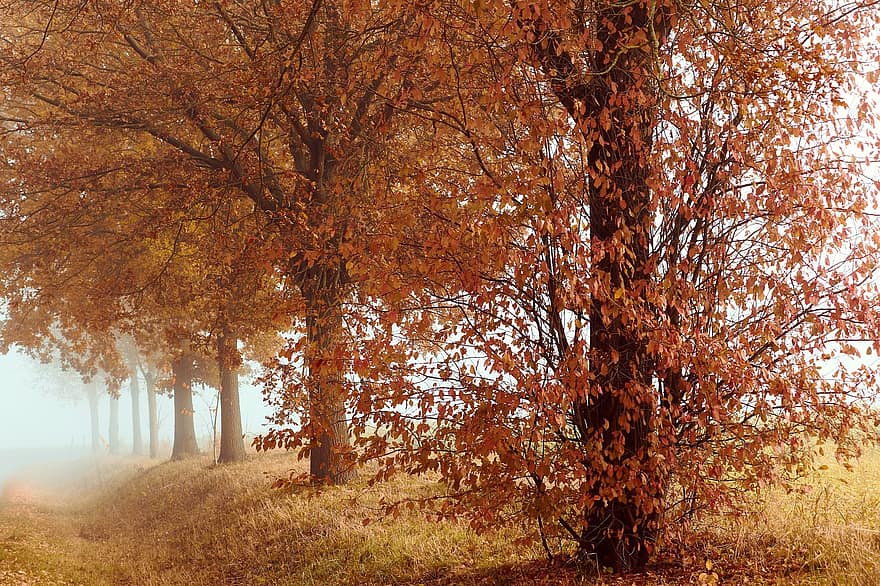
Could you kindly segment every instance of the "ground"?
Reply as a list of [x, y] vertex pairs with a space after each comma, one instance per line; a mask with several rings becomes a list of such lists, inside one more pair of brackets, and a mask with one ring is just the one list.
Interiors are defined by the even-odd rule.
[[318, 490], [306, 488], [286, 492], [270, 489], [271, 479], [293, 465], [286, 454], [255, 455], [243, 464], [215, 467], [206, 459], [165, 463], [142, 460], [109, 460], [26, 471], [5, 485], [0, 503], [0, 585], [227, 585], [460, 584], [829, 584], [880, 585], [880, 453], [871, 453], [850, 472], [833, 463], [810, 478], [799, 492], [755, 495], [750, 512], [741, 516], [715, 515], [701, 524], [689, 544], [671, 544], [646, 574], [622, 577], [605, 575], [583, 577], [569, 561], [548, 562], [540, 545], [521, 545], [517, 527], [480, 537], [463, 522], [435, 522], [414, 511], [389, 520], [380, 517], [381, 499], [433, 490], [430, 481], [402, 477], [374, 487], [361, 480], [345, 487]]

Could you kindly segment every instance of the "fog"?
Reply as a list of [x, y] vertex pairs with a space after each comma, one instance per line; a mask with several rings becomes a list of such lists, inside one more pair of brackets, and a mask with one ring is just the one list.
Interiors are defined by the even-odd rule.
[[[42, 463], [59, 463], [90, 456], [90, 421], [88, 404], [84, 393], [79, 392], [75, 376], [67, 386], [56, 376], [57, 369], [43, 365], [13, 350], [7, 355], [0, 355], [0, 487], [16, 471]], [[264, 432], [265, 419], [271, 412], [263, 403], [260, 391], [244, 378], [241, 382], [242, 431], [249, 436]], [[216, 404], [216, 390], [197, 387], [194, 399], [196, 431], [200, 449], [210, 454], [213, 425], [211, 412]], [[156, 397], [160, 431], [160, 457], [168, 458], [173, 437], [173, 405], [170, 397]], [[123, 385], [119, 408], [121, 455], [131, 454], [131, 406], [127, 383]], [[102, 392], [99, 405], [99, 424], [105, 448], [109, 421], [109, 396]], [[141, 379], [141, 426], [145, 449], [148, 444], [148, 429], [145, 384]]]

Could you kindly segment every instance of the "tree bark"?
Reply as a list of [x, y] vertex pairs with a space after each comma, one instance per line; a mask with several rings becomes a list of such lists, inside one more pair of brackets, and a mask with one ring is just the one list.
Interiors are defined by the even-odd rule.
[[[652, 460], [651, 437], [654, 431], [655, 396], [652, 390], [652, 371], [645, 333], [627, 313], [642, 302], [651, 277], [648, 267], [651, 193], [647, 184], [651, 139], [656, 123], [649, 65], [650, 54], [641, 49], [624, 49], [626, 35], [637, 29], [649, 35], [649, 7], [642, 2], [623, 8], [615, 6], [601, 11], [597, 35], [605, 49], [597, 63], [609, 72], [595, 84], [593, 97], [597, 112], [610, 115], [610, 127], [596, 123], [599, 140], [593, 140], [588, 156], [589, 169], [599, 169], [602, 182], [593, 180], [589, 195], [592, 242], [599, 255], [594, 264], [596, 274], [608, 279], [609, 287], [597, 287], [591, 300], [590, 321], [591, 362], [597, 394], [576, 407], [590, 442], [600, 441], [605, 479], [619, 489], [610, 499], [601, 485], [592, 487], [593, 505], [586, 510], [580, 548], [595, 555], [600, 566], [622, 571], [644, 568], [652, 552], [666, 482]], [[621, 290], [630, 307], [615, 300]], [[587, 464], [595, 470], [595, 460]]]
[[192, 355], [184, 354], [175, 359], [172, 364], [174, 380], [173, 387], [173, 397], [175, 413], [174, 422], [174, 437], [171, 460], [177, 460], [184, 459], [199, 454], [194, 427], [194, 413], [192, 389], [192, 383], [194, 367]]
[[596, 282], [590, 302], [590, 335], [591, 393], [574, 408], [574, 417], [583, 446], [598, 446], [585, 453], [584, 465], [591, 480], [585, 484], [584, 509], [578, 544], [581, 553], [594, 559], [600, 566], [622, 571], [644, 568], [652, 552], [666, 483], [665, 473], [653, 456], [654, 415], [658, 402], [653, 391], [653, 362], [647, 350], [646, 335], [634, 313], [643, 310], [644, 296], [652, 275], [648, 264], [651, 217], [648, 163], [656, 121], [657, 92], [651, 68], [652, 51], [664, 42], [671, 19], [669, 6], [661, 0], [652, 3], [641, 1], [603, 4], [596, 14], [595, 34], [602, 48], [591, 55], [594, 70], [580, 79], [575, 62], [556, 33], [542, 22], [536, 22], [530, 39], [533, 49], [558, 98], [585, 135], [590, 179], [589, 204], [593, 275]]
[[93, 380], [86, 385], [86, 390], [90, 413], [91, 441], [91, 449], [93, 454], [98, 454], [101, 450], [101, 442], [99, 424], [99, 400], [96, 384]]
[[237, 338], [229, 332], [227, 327], [223, 326], [217, 340], [218, 363], [220, 371], [220, 420], [221, 428], [220, 451], [217, 463], [227, 463], [245, 460], [245, 450], [242, 431], [239, 391], [239, 378], [238, 371], [241, 363], [241, 359], [237, 346]]
[[342, 485], [357, 477], [357, 472], [351, 457], [351, 446], [345, 404], [343, 382], [345, 374], [345, 367], [338, 344], [343, 325], [339, 301], [334, 294], [337, 290], [329, 281], [338, 282], [340, 278], [332, 271], [312, 269], [309, 282], [302, 288], [307, 306], [307, 335], [308, 347], [305, 358], [308, 375], [307, 383], [309, 392], [311, 441], [310, 452], [310, 472], [313, 483]]
[[119, 397], [112, 395], [110, 397], [109, 423], [108, 434], [109, 452], [113, 455], [118, 455], [120, 451], [119, 438]]
[[138, 379], [138, 371], [136, 362], [129, 365], [130, 379], [131, 408], [132, 410], [132, 452], [134, 456], [143, 455], [143, 443], [141, 425], [140, 402], [140, 387]]

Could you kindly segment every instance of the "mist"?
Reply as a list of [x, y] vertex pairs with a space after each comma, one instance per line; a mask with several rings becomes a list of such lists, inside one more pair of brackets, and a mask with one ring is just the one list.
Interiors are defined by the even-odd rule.
[[[0, 494], [8, 481], [17, 475], [46, 476], [46, 471], [70, 469], [74, 462], [92, 461], [89, 406], [77, 375], [58, 377], [58, 367], [45, 365], [13, 350], [9, 354], [0, 356]], [[243, 378], [241, 388], [242, 430], [249, 437], [263, 432], [265, 421], [271, 410], [263, 404], [260, 390]], [[201, 450], [210, 455], [212, 451], [213, 425], [212, 411], [216, 406], [216, 389], [197, 387], [194, 399], [196, 432]], [[170, 396], [160, 395], [156, 398], [159, 423], [160, 459], [168, 459], [173, 435], [173, 404]], [[120, 426], [120, 457], [132, 454], [131, 405], [126, 382], [119, 400]], [[96, 455], [99, 459], [108, 455], [109, 396], [102, 390], [99, 401], [99, 424], [101, 435], [101, 448]], [[148, 429], [145, 398], [141, 397], [141, 423], [143, 431]]]

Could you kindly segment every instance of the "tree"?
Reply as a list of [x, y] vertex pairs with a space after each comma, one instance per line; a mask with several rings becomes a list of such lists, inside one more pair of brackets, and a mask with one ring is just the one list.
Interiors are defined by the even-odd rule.
[[157, 368], [151, 363], [144, 364], [142, 361], [139, 367], [146, 383], [147, 391], [148, 418], [149, 440], [149, 457], [153, 459], [158, 458], [159, 448], [159, 427], [157, 405]]
[[176, 460], [182, 459], [199, 454], [194, 425], [194, 412], [192, 388], [194, 378], [195, 358], [191, 353], [183, 352], [172, 361], [174, 413], [174, 438], [171, 459]]
[[[653, 225], [650, 156], [654, 134], [659, 125], [658, 110], [661, 94], [653, 75], [654, 59], [666, 50], [674, 5], [662, 2], [600, 3], [591, 19], [595, 48], [587, 56], [591, 69], [583, 78], [563, 41], [540, 17], [526, 12], [522, 18], [526, 38], [557, 99], [580, 130], [586, 145], [585, 163], [589, 179], [587, 201], [594, 285], [587, 306], [576, 305], [579, 314], [589, 317], [588, 338], [590, 377], [582, 382], [590, 390], [574, 401], [569, 415], [581, 444], [601, 446], [587, 467], [593, 486], [586, 488], [589, 504], [578, 536], [579, 548], [595, 555], [600, 566], [621, 569], [644, 566], [651, 552], [667, 481], [667, 467], [652, 444], [659, 424], [655, 418], [657, 403], [653, 388], [655, 355], [648, 350], [650, 328], [648, 291], [653, 273], [650, 258]], [[560, 354], [567, 354], [565, 333], [560, 331], [562, 307], [551, 308]], [[583, 33], [588, 24], [574, 27]], [[559, 276], [551, 275], [550, 287]], [[564, 246], [553, 252], [565, 254]], [[552, 271], [552, 254], [547, 267]]]
[[[39, 362], [33, 361], [31, 370], [35, 370], [35, 376], [28, 386], [32, 388], [40, 388], [45, 391], [60, 399], [79, 402], [84, 396], [89, 408], [91, 452], [96, 456], [104, 451], [99, 421], [99, 377], [101, 373], [81, 373], [75, 371], [70, 363], [63, 365], [58, 354], [41, 356]], [[33, 359], [35, 348], [27, 349]]]
[[[809, 5], [791, 0], [570, 2], [531, 1], [312, 2], [306, 12], [286, 5], [135, 3], [41, 3], [9, 2], [2, 23], [6, 123], [16, 128], [3, 156], [10, 175], [5, 216], [15, 268], [4, 296], [35, 332], [60, 319], [73, 336], [98, 333], [99, 315], [59, 292], [70, 278], [108, 292], [119, 277], [92, 260], [108, 241], [93, 229], [83, 257], [57, 234], [71, 214], [111, 234], [138, 234], [125, 253], [144, 262], [124, 264], [131, 282], [161, 282], [148, 313], [171, 343], [179, 433], [174, 455], [189, 454], [196, 339], [209, 339], [231, 399], [239, 339], [292, 325], [298, 331], [267, 377], [285, 384], [278, 425], [291, 413], [304, 415], [302, 430], [271, 433], [261, 445], [299, 447], [310, 455], [313, 481], [342, 483], [352, 477], [356, 460], [378, 459], [377, 479], [396, 471], [439, 471], [449, 487], [439, 513], [469, 513], [480, 528], [523, 517], [572, 540], [589, 565], [625, 570], [644, 568], [670, 522], [806, 466], [816, 441], [833, 440], [842, 456], [857, 450], [858, 431], [873, 433], [868, 400], [876, 373], [835, 357], [877, 344], [877, 238], [872, 238], [877, 190], [860, 155], [876, 158], [873, 103], [848, 110], [873, 50], [864, 40], [880, 18], [873, 1]], [[30, 299], [55, 319], [28, 322], [23, 306]], [[251, 294], [263, 295], [255, 321], [244, 318]], [[281, 299], [284, 320], [272, 319], [266, 299]], [[128, 193], [126, 217], [107, 214]], [[131, 308], [120, 300], [110, 311], [128, 320]], [[849, 136], [864, 137], [864, 145], [839, 146]], [[18, 7], [28, 26], [15, 25]], [[65, 148], [45, 146], [59, 136]]]
[[[807, 467], [814, 441], [834, 440], [841, 455], [857, 449], [863, 431], [875, 436], [869, 402], [877, 373], [863, 367], [854, 372], [836, 353], [859, 354], [855, 339], [875, 346], [877, 241], [870, 209], [876, 205], [877, 186], [864, 178], [867, 158], [839, 146], [849, 135], [867, 136], [864, 145], [875, 144], [873, 103], [848, 112], [846, 98], [859, 92], [866, 35], [878, 25], [875, 3], [805, 5], [796, 2], [684, 3], [659, 0], [617, 3], [479, 2], [466, 12], [450, 5], [430, 11], [450, 48], [437, 70], [457, 72], [442, 91], [462, 96], [459, 118], [468, 120], [465, 133], [482, 180], [446, 164], [441, 174], [425, 165], [425, 190], [442, 183], [448, 193], [432, 210], [436, 234], [422, 239], [432, 280], [410, 308], [434, 308], [420, 318], [376, 321], [372, 335], [393, 369], [364, 365], [359, 410], [381, 434], [358, 438], [368, 454], [385, 458], [380, 477], [390, 470], [440, 471], [452, 490], [443, 512], [469, 512], [482, 527], [523, 516], [570, 537], [590, 564], [628, 571], [644, 567], [669, 524], [702, 507], [729, 501], [738, 489], [756, 486]], [[435, 107], [435, 119], [450, 120], [449, 113]], [[682, 491], [677, 509], [671, 491]]]
[[120, 433], [119, 408], [119, 395], [111, 392], [107, 394], [109, 395], [108, 441], [109, 451], [111, 455], [119, 455], [121, 449], [119, 433]]
[[218, 364], [220, 372], [220, 393], [221, 443], [218, 463], [234, 462], [244, 459], [245, 453], [241, 421], [238, 372], [241, 365], [241, 357], [237, 347], [237, 338], [230, 335], [228, 328], [224, 328], [217, 337], [217, 348]]
[[141, 429], [140, 394], [140, 385], [138, 379], [138, 360], [136, 355], [132, 356], [130, 354], [126, 356], [126, 362], [129, 372], [129, 386], [131, 399], [132, 431], [132, 451], [133, 455], [142, 455], [144, 450]]
[[[140, 172], [138, 177], [113, 166], [98, 174], [109, 192], [118, 193], [147, 184], [160, 185], [191, 197], [198, 187], [248, 199], [270, 223], [277, 252], [269, 257], [283, 276], [286, 289], [299, 293], [303, 329], [308, 340], [309, 446], [312, 474], [317, 482], [344, 482], [352, 477], [345, 399], [338, 387], [346, 369], [337, 344], [343, 324], [341, 306], [351, 292], [349, 266], [367, 246], [361, 238], [388, 211], [374, 208], [370, 193], [381, 186], [371, 184], [397, 103], [404, 102], [412, 87], [411, 64], [391, 51], [403, 45], [412, 34], [397, 8], [366, 1], [340, 3], [314, 1], [307, 12], [278, 2], [257, 6], [217, 3], [187, 5], [145, 1], [128, 7], [111, 2], [92, 3], [86, 12], [75, 2], [63, 2], [51, 7], [28, 1], [6, 4], [4, 60], [8, 73], [3, 82], [18, 104], [6, 117], [30, 129], [41, 125], [127, 139], [142, 146], [125, 154], [141, 160], [131, 166]], [[97, 175], [93, 169], [78, 176], [66, 174], [66, 184], [80, 184]], [[169, 166], [186, 172], [166, 174]]]
[[101, 452], [101, 438], [100, 433], [98, 391], [96, 382], [94, 380], [84, 384], [89, 407], [90, 419], [90, 429], [91, 447], [92, 453], [96, 455]]
[[[275, 327], [270, 315], [283, 307], [273, 295], [278, 285], [267, 263], [243, 267], [244, 260], [264, 259], [267, 250], [254, 234], [260, 231], [260, 218], [254, 215], [252, 207], [224, 197], [223, 186], [211, 188], [185, 182], [185, 168], [176, 185], [164, 190], [149, 173], [132, 178], [127, 154], [114, 150], [118, 138], [86, 129], [60, 129], [50, 121], [34, 120], [14, 133], [6, 148], [8, 181], [3, 203], [9, 220], [4, 226], [8, 246], [6, 262], [16, 270], [5, 281], [5, 295], [14, 310], [8, 324], [39, 345], [42, 333], [63, 317], [79, 328], [100, 328], [123, 340], [121, 351], [126, 357], [133, 392], [137, 389], [135, 364], [141, 347], [155, 354], [189, 353], [192, 340], [206, 330], [218, 333], [233, 326], [245, 340], [261, 328]], [[244, 454], [236, 387], [231, 398], [228, 384], [223, 403], [224, 443], [224, 462]], [[120, 187], [111, 177], [123, 172], [129, 182], [124, 200], [119, 200]], [[63, 136], [67, 149], [45, 147], [45, 141]], [[131, 153], [136, 155], [145, 146], [128, 137]], [[111, 430], [118, 428], [118, 413], [111, 409]], [[155, 398], [148, 396], [152, 421], [155, 425]], [[139, 423], [138, 400], [133, 399], [133, 416]], [[135, 450], [139, 451], [139, 427], [134, 428]], [[156, 448], [156, 426], [152, 425], [151, 447]], [[154, 360], [171, 362], [174, 356], [158, 356]], [[29, 311], [34, 303], [40, 304], [40, 312]], [[194, 438], [194, 430], [188, 428], [183, 435]], [[237, 440], [239, 450], [229, 452]]]

